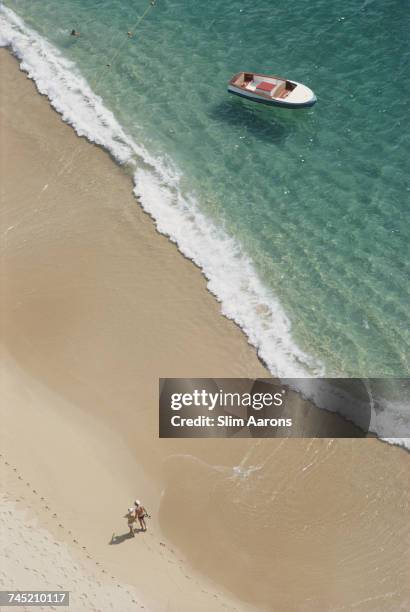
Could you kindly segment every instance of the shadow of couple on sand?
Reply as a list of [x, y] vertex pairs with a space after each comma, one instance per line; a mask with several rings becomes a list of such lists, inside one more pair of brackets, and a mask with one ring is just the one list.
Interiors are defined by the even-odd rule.
[[[117, 545], [122, 543], [125, 541], [134, 539], [134, 536], [129, 532], [127, 532], [120, 535], [115, 535], [117, 534], [113, 533], [110, 541], [109, 540], [109, 545]], [[145, 531], [141, 528], [137, 528], [139, 529], [134, 529], [134, 534], [138, 534]]]

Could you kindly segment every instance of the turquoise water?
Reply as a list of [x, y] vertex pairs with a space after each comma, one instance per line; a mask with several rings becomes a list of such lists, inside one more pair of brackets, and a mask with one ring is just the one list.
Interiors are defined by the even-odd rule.
[[[234, 237], [253, 262], [257, 274], [277, 298], [292, 323], [292, 339], [303, 350], [325, 365], [327, 373], [335, 375], [370, 376], [407, 375], [410, 338], [409, 303], [409, 135], [407, 130], [410, 97], [408, 23], [409, 3], [394, 1], [286, 2], [228, 0], [224, 3], [193, 3], [159, 0], [137, 27], [136, 23], [149, 5], [145, 1], [9, 0], [5, 3], [71, 60], [130, 135], [154, 155], [169, 157], [180, 171], [180, 190], [193, 195], [199, 207], [215, 225]], [[319, 102], [311, 109], [296, 111], [261, 107], [226, 94], [226, 83], [232, 74], [243, 69], [279, 74], [305, 83], [315, 91]], [[82, 34], [77, 39], [67, 35], [73, 27]]]

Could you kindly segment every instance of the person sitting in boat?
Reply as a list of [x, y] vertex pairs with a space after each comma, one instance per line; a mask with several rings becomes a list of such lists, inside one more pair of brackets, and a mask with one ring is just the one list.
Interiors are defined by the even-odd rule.
[[80, 35], [80, 33], [74, 29], [73, 28], [70, 34], [72, 36], [79, 37]]

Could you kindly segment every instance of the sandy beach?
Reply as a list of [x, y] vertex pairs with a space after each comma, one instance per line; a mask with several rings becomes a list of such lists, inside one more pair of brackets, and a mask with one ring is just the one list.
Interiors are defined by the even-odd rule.
[[[72, 610], [146, 609], [173, 612], [235, 610], [269, 610], [315, 612], [331, 610], [390, 611], [409, 609], [410, 601], [408, 576], [410, 488], [409, 453], [373, 439], [319, 440], [158, 440], [158, 377], [265, 377], [269, 375], [239, 328], [223, 316], [200, 271], [160, 234], [132, 195], [132, 177], [101, 149], [78, 137], [50, 106], [6, 50], [0, 50], [2, 85], [0, 97], [1, 159], [1, 312], [1, 421], [0, 444], [1, 506], [0, 541], [8, 553], [0, 563], [2, 585], [27, 587], [72, 589]], [[125, 508], [138, 496], [152, 513], [147, 532], [126, 538]], [[60, 570], [50, 571], [57, 563], [51, 547], [61, 549]], [[17, 572], [15, 557], [17, 544], [20, 558], [28, 556]], [[88, 588], [96, 596], [91, 606], [83, 596]]]

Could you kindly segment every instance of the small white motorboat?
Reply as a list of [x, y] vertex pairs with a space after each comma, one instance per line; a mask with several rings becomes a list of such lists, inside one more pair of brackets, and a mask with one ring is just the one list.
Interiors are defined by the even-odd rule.
[[234, 75], [228, 83], [228, 92], [248, 99], [256, 102], [274, 106], [289, 108], [300, 108], [311, 107], [316, 103], [317, 99], [313, 91], [303, 84], [276, 76], [265, 75], [249, 72], [241, 72]]

